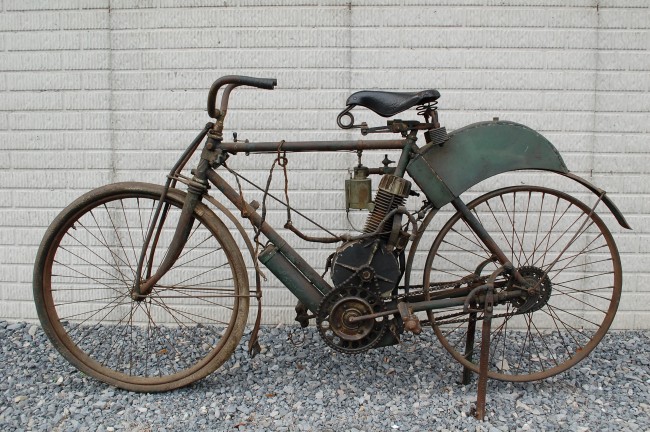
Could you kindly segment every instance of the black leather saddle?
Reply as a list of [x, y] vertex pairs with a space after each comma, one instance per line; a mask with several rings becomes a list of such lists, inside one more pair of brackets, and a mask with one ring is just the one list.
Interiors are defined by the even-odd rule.
[[418, 92], [397, 92], [375, 91], [361, 91], [353, 93], [346, 101], [346, 105], [351, 106], [360, 106], [365, 107], [384, 117], [391, 117], [412, 107], [436, 101], [441, 96], [437, 90], [431, 89]]

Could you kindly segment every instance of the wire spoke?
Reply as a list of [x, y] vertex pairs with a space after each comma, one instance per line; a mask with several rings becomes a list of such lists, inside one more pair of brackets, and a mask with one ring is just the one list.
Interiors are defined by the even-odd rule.
[[491, 207], [488, 201], [486, 204], [494, 220], [499, 228], [499, 229], [511, 252], [511, 256], [514, 252], [514, 246], [509, 242], [508, 237], [505, 233]]
[[197, 260], [205, 257], [221, 250], [221, 248], [215, 248], [217, 249], [212, 249], [204, 254], [191, 259], [187, 261], [180, 264], [178, 264], [179, 261], [181, 257], [179, 257], [174, 265], [170, 270], [172, 269], [179, 268]]
[[[182, 295], [181, 296], [180, 298], [194, 299], [202, 301], [202, 302], [221, 307], [228, 309], [232, 311], [233, 309], [225, 305], [208, 300], [205, 300], [205, 298], [209, 298], [211, 296], [199, 296], [201, 297], [191, 295], [191, 294], [186, 293], [182, 290], [179, 290], [175, 292], [177, 292]], [[155, 290], [156, 296], [159, 298], [161, 298], [159, 290]], [[232, 298], [232, 295], [227, 297]]]
[[508, 206], [506, 205], [502, 194], [501, 197], [501, 201], [503, 205], [505, 213], [509, 220], [512, 227], [511, 243], [512, 249], [511, 258], [514, 263], [515, 247], [514, 249], [515, 242], [515, 238], [520, 246], [520, 253], [524, 249], [522, 241], [519, 237], [518, 233], [517, 233], [515, 228], [516, 224], [515, 222], [516, 216], [516, 191], [513, 195], [513, 214], [511, 218], [510, 213], [508, 210]]
[[[71, 238], [81, 245], [86, 249], [92, 254], [94, 255], [110, 267], [116, 270], [121, 276], [122, 281], [126, 284], [126, 277], [121, 270], [119, 266], [111, 264], [98, 254], [87, 246], [82, 243], [76, 237], [69, 233], [66, 235]], [[61, 249], [66, 251], [78, 257], [77, 255], [69, 251], [62, 246], [60, 246]]]
[[528, 193], [528, 198], [525, 215], [523, 230], [522, 237], [520, 245], [521, 246], [517, 260], [518, 266], [521, 262], [521, 257], [523, 253], [525, 263], [529, 262], [529, 259], [524, 251], [525, 238], [527, 230], [527, 225], [529, 210], [532, 193], [530, 190]]
[[[77, 220], [76, 223], [80, 224], [88, 233], [99, 241], [109, 252], [115, 261], [115, 265], [119, 268], [117, 261], [118, 258], [125, 266], [129, 267], [128, 263], [117, 254], [113, 250], [109, 245], [109, 243], [104, 234], [92, 210], [89, 213], [93, 219], [101, 236], [104, 241], [99, 240], [86, 226], [82, 224], [80, 220]], [[132, 274], [135, 276], [135, 273]]]
[[[125, 303], [115, 303], [106, 314], [102, 317], [92, 326], [88, 327], [84, 333], [83, 332], [81, 338], [77, 339], [76, 343], [79, 344], [90, 334], [90, 331], [97, 328], [115, 309]], [[98, 314], [102, 311], [108, 308], [108, 306], [115, 302], [114, 300], [103, 308], [97, 311], [97, 312], [78, 324], [77, 324], [75, 328], [70, 330], [69, 333], [70, 335], [91, 318]], [[92, 352], [87, 352], [88, 355], [90, 355], [95, 351], [90, 351]]]
[[[54, 260], [54, 262], [61, 265], [66, 268], [79, 274], [88, 279], [92, 280], [103, 286], [116, 292], [121, 293], [118, 289], [98, 280], [97, 280], [92, 277], [87, 275], [76, 269], [74, 269], [67, 265], [61, 263], [56, 260]], [[128, 285], [124, 285], [128, 288], [129, 288]], [[108, 274], [110, 273], [105, 272]]]
[[[200, 322], [195, 320], [186, 314], [181, 311], [177, 309], [173, 309], [169, 306], [162, 300], [159, 301], [157, 297], [151, 297], [151, 301], [167, 312], [175, 321], [180, 323], [179, 317], [185, 318], [198, 326], [202, 326], [210, 331], [212, 335], [216, 337], [217, 340], [221, 339], [221, 334], [217, 333], [214, 327], [205, 326]], [[214, 321], [220, 324], [226, 324], [219, 321]], [[190, 330], [190, 328], [186, 325], [182, 326]]]
[[190, 280], [194, 279], [210, 272], [217, 269], [229, 264], [230, 263], [226, 262], [222, 264], [213, 268], [210, 268], [200, 273], [183, 280], [182, 281], [172, 285], [173, 286], [178, 286]]
[[600, 324], [594, 322], [589, 320], [584, 317], [578, 315], [568, 311], [564, 309], [560, 309], [556, 307], [549, 305], [551, 308], [559, 310], [566, 314], [570, 315], [574, 317], [582, 320], [592, 325], [597, 328]]
[[580, 303], [585, 305], [597, 311], [601, 312], [606, 315], [607, 311], [608, 310], [603, 310], [576, 297], [568, 293], [563, 291], [556, 287], [553, 287], [563, 295], [567, 296], [579, 302]]
[[[207, 317], [203, 315], [198, 314], [187, 311], [182, 311], [178, 309], [174, 309], [178, 314], [188, 319], [192, 319], [189, 317], [195, 317], [206, 321], [223, 325], [228, 325], [228, 323], [215, 319]], [[152, 297], [152, 301], [155, 301], [159, 299], [156, 297]], [[197, 322], [198, 325], [202, 322]], [[161, 301], [161, 303], [165, 303], [162, 300]]]
[[[113, 220], [106, 204], [104, 204], [104, 208], [106, 209], [106, 212], [115, 233], [115, 236], [121, 248], [124, 253], [124, 257], [128, 260], [128, 255], [120, 237], [119, 232]], [[128, 267], [129, 267], [134, 275], [136, 274], [131, 264], [127, 262]]]
[[120, 203], [124, 217], [124, 219], [131, 245], [134, 255], [134, 262], [137, 263], [138, 261], [138, 255], [135, 248], [132, 237], [130, 228], [128, 223], [128, 219], [126, 215], [126, 211], [124, 207], [123, 200], [120, 200]]
[[561, 295], [566, 295], [567, 292], [580, 293], [589, 293], [588, 295], [607, 301], [611, 301], [611, 297], [606, 297], [595, 294], [590, 294], [595, 291], [609, 290], [613, 290], [614, 286], [612, 285], [602, 287], [586, 289], [578, 289], [566, 286], [561, 284], [556, 283], [552, 286], [556, 287], [559, 286], [565, 289]]
[[481, 258], [483, 259], [487, 258], [485, 256], [468, 249], [447, 241], [443, 241], [443, 244], [445, 244], [455, 248], [461, 251], [466, 252]]
[[202, 287], [199, 285], [211, 284], [222, 281], [229, 280], [234, 280], [230, 277], [226, 278], [193, 285], [193, 286], [166, 285], [156, 284], [156, 288], [161, 289], [186, 290], [207, 291], [230, 292], [234, 292], [234, 289], [230, 288], [222, 288]]
[[[514, 186], [493, 191], [471, 201], [468, 208], [496, 243], [502, 243], [502, 251], [517, 269], [531, 268], [525, 277], [533, 290], [524, 297], [500, 301], [495, 312], [495, 323], [491, 332], [490, 356], [493, 360], [489, 374], [490, 378], [517, 381], [547, 377], [568, 369], [589, 353], [601, 339], [610, 323], [620, 295], [620, 264], [613, 239], [594, 211], [602, 197], [591, 207], [565, 193], [537, 186]], [[458, 278], [502, 264], [493, 260], [491, 266], [482, 255], [486, 252], [484, 243], [472, 238], [477, 235], [457, 213], [440, 230], [427, 257], [425, 268], [425, 281], [434, 280], [433, 287], [451, 275]], [[466, 358], [462, 337], [466, 336], [461, 325], [469, 320], [460, 304], [436, 310], [436, 319], [432, 323], [441, 342], [462, 364], [476, 371], [477, 365]], [[533, 291], [547, 278], [551, 281], [547, 293]], [[506, 294], [510, 283], [519, 284], [506, 278], [497, 285]], [[443, 292], [438, 298], [448, 298], [453, 294]], [[474, 349], [481, 345], [475, 340]]]
[[606, 272], [600, 273], [592, 275], [584, 276], [578, 278], [557, 282], [558, 285], [560, 285], [581, 280], [589, 279], [610, 274], [613, 274], [613, 271], [608, 271]]

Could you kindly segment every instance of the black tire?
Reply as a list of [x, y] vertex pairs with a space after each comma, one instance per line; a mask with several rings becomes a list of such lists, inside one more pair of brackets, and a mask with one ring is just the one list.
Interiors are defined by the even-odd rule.
[[[59, 214], [47, 230], [36, 257], [33, 282], [36, 307], [43, 329], [57, 350], [76, 367], [84, 373], [112, 385], [132, 391], [151, 392], [165, 391], [181, 387], [203, 378], [218, 368], [230, 357], [243, 335], [249, 309], [249, 289], [247, 271], [238, 247], [225, 225], [202, 203], [196, 207], [192, 232], [176, 264], [168, 271], [144, 300], [132, 300], [131, 293], [139, 256], [151, 220], [163, 191], [161, 186], [143, 183], [118, 183], [95, 189], [77, 199]], [[185, 193], [171, 189], [165, 200], [166, 214], [153, 257], [153, 273], [167, 249], [183, 205]]]
[[[526, 277], [530, 286], [540, 286], [538, 294], [502, 302], [495, 305], [491, 331], [489, 378], [507, 381], [531, 381], [547, 378], [570, 368], [586, 357], [602, 339], [613, 321], [621, 295], [622, 273], [619, 254], [612, 236], [600, 217], [581, 201], [567, 194], [543, 187], [518, 186], [496, 190], [473, 200], [467, 206], [522, 275]], [[477, 272], [484, 277], [490, 275], [500, 264], [489, 261], [491, 254], [457, 212], [442, 228], [433, 243], [425, 263], [424, 286], [433, 296], [437, 286], [443, 289], [445, 281], [460, 280]], [[435, 332], [445, 348], [465, 367], [478, 373], [483, 311], [473, 315], [463, 314], [463, 306], [434, 311], [428, 315]], [[472, 333], [470, 322], [474, 317], [474, 343], [466, 347], [467, 335]], [[459, 283], [455, 289], [468, 289], [466, 283]], [[509, 289], [502, 282], [500, 290]]]

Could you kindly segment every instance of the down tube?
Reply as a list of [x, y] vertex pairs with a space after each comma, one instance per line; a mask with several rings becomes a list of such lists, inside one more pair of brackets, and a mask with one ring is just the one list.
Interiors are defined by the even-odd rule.
[[[265, 222], [263, 223], [260, 215], [249, 204], [245, 203], [242, 197], [219, 175], [214, 170], [210, 169], [207, 173], [208, 180], [219, 189], [229, 201], [233, 203], [252, 224], [260, 229], [260, 230], [281, 253], [283, 257], [287, 258], [306, 278], [311, 284], [301, 284], [301, 290], [306, 290], [305, 295], [313, 304], [313, 299], [320, 298], [331, 291], [332, 287], [289, 245], [285, 241], [272, 227]], [[301, 295], [294, 293], [300, 299]]]

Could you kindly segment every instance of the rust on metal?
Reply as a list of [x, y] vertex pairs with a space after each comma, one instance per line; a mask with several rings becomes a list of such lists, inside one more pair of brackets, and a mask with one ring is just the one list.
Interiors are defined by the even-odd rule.
[[[216, 122], [207, 124], [174, 165], [164, 187], [140, 183], [125, 183], [97, 189], [76, 201], [57, 218], [46, 234], [35, 261], [34, 299], [44, 330], [62, 354], [80, 370], [113, 385], [136, 391], [161, 391], [181, 387], [208, 375], [227, 360], [241, 339], [248, 314], [250, 294], [245, 262], [228, 228], [201, 200], [205, 197], [229, 218], [243, 237], [256, 269], [257, 320], [249, 342], [250, 353], [260, 349], [256, 339], [261, 320], [261, 276], [258, 259], [299, 299], [296, 319], [304, 328], [314, 318], [322, 338], [332, 348], [351, 354], [397, 343], [403, 331], [419, 334], [423, 324], [431, 324], [442, 345], [463, 365], [463, 383], [468, 384], [471, 372], [479, 373], [475, 417], [485, 419], [488, 378], [523, 382], [549, 377], [578, 363], [597, 345], [611, 324], [620, 298], [622, 279], [620, 257], [610, 232], [594, 211], [602, 201], [625, 229], [630, 226], [604, 191], [568, 171], [558, 151], [547, 139], [524, 125], [497, 120], [472, 124], [448, 134], [439, 122], [434, 93], [428, 95], [367, 91], [343, 111], [337, 120], [342, 129], [359, 128], [362, 135], [394, 132], [402, 139], [376, 140], [239, 142], [222, 142], [225, 119], [232, 90], [243, 85], [273, 90], [277, 80], [231, 75], [215, 80], [208, 95], [208, 113]], [[71, 337], [58, 313], [65, 303], [57, 302], [52, 282], [60, 267], [86, 266], [71, 256], [61, 265], [57, 251], [78, 238], [66, 234], [83, 226], [81, 217], [89, 218], [104, 208], [119, 244], [124, 249], [118, 233], [127, 231], [137, 264], [133, 277], [125, 278], [117, 261], [114, 267], [122, 276], [113, 285], [125, 285], [127, 301], [140, 302], [135, 311], [142, 310], [154, 325], [150, 309], [158, 299], [193, 298], [232, 298], [231, 318], [221, 344], [210, 348], [198, 363], [190, 356], [184, 369], [170, 376], [156, 375], [147, 370], [149, 352], [134, 351], [146, 369], [131, 374], [113, 367], [114, 359], [96, 359]], [[490, 369], [491, 330], [498, 334], [496, 320], [536, 312], [546, 305], [555, 289], [549, 273], [557, 263], [597, 249], [610, 255], [588, 265], [609, 266], [611, 271], [594, 276], [613, 275], [597, 298], [611, 301], [607, 309], [597, 309], [603, 320], [592, 338], [585, 341], [547, 368], [540, 360], [540, 370], [522, 367], [507, 377], [502, 366]], [[346, 208], [371, 210], [361, 235], [335, 234], [289, 205], [287, 152], [357, 151], [360, 160], [352, 178], [346, 181]], [[553, 261], [536, 267], [528, 263], [523, 244], [531, 197], [541, 195], [537, 225], [539, 231], [544, 201], [567, 202], [582, 213], [567, 245], [560, 245]], [[169, 285], [159, 283], [165, 274], [174, 270], [184, 255], [202, 244], [192, 247], [193, 226], [197, 221], [216, 238], [232, 274], [227, 288], [209, 286], [217, 281]], [[592, 208], [565, 193], [534, 186], [513, 186], [487, 193], [466, 205], [459, 195], [490, 176], [522, 169], [544, 170], [567, 176], [599, 196]], [[343, 243], [329, 258], [322, 276], [266, 222], [267, 196], [283, 204], [288, 212], [285, 228], [308, 242]], [[425, 264], [422, 285], [410, 286], [410, 274], [418, 244], [437, 210], [450, 202], [457, 211], [435, 237]], [[226, 165], [228, 158], [239, 153], [276, 153], [264, 190]], [[426, 122], [393, 119], [384, 126], [355, 125], [350, 110], [358, 104], [388, 118], [415, 105]], [[488, 231], [478, 206], [485, 203], [496, 221], [490, 203], [500, 198], [512, 229], [512, 242], [502, 240], [497, 230]], [[382, 168], [367, 168], [360, 163], [363, 150], [402, 150], [395, 169], [386, 155]], [[210, 182], [252, 223], [255, 235], [251, 242], [241, 224], [227, 208], [206, 193]], [[563, 256], [591, 225], [600, 244], [569, 257]], [[292, 224], [291, 211], [300, 215], [332, 237], [319, 237], [304, 234]], [[146, 232], [140, 218], [131, 221], [142, 230], [142, 244], [135, 248], [127, 217], [139, 217], [142, 210], [152, 212]], [[284, 201], [269, 193], [274, 167], [281, 166], [284, 174]], [[405, 208], [407, 196], [419, 194], [404, 177], [407, 172], [425, 196], [419, 211]], [[108, 255], [123, 260], [107, 242], [92, 242], [86, 248], [97, 257]], [[207, 135], [207, 139], [192, 179], [180, 173]], [[245, 201], [240, 178], [264, 193], [261, 203]], [[177, 222], [171, 240], [161, 234], [170, 207], [181, 216], [168, 218]], [[456, 246], [447, 236], [460, 235], [469, 249], [446, 254], [444, 245]], [[125, 226], [116, 227], [106, 203], [120, 204]], [[467, 330], [457, 343], [451, 345], [441, 326], [459, 331], [466, 324]], [[235, 176], [239, 193], [214, 170], [221, 166]], [[473, 362], [478, 321], [482, 321], [479, 363]], [[374, 202], [369, 175], [383, 174]], [[517, 236], [515, 211], [525, 211], [522, 237]], [[154, 267], [153, 254], [159, 243], [168, 243], [164, 255]], [[462, 270], [444, 271], [432, 261], [436, 257]], [[156, 361], [169, 353], [167, 346], [155, 349]], [[418, 132], [422, 130], [427, 144], [420, 149], [416, 144]], [[183, 341], [174, 359], [183, 359], [182, 346], [202, 346]], [[527, 206], [516, 206], [516, 196], [528, 197]], [[179, 181], [188, 186], [187, 194], [174, 188]], [[550, 232], [565, 214], [554, 214]], [[429, 280], [434, 271], [443, 272], [442, 279]], [[456, 263], [446, 257], [452, 254], [463, 255]], [[329, 268], [333, 287], [323, 278]], [[418, 318], [417, 312], [427, 312], [428, 321]], [[411, 240], [411, 248], [405, 263], [404, 251]], [[106, 262], [95, 264], [81, 260], [101, 270]], [[223, 86], [220, 104], [217, 109], [217, 94]], [[486, 266], [499, 267], [488, 276]], [[173, 319], [182, 320], [188, 317], [178, 313]], [[512, 218], [506, 203], [512, 202]], [[517, 254], [515, 237], [522, 249]], [[261, 244], [261, 233], [269, 240]], [[103, 309], [112, 311], [111, 301]], [[105, 317], [94, 323], [99, 328]], [[153, 203], [140, 206], [140, 200]]]
[[402, 318], [405, 330], [417, 335], [421, 333], [422, 331], [419, 318], [414, 314], [412, 309], [407, 302], [401, 302], [397, 303], [397, 306], [399, 313]]
[[492, 321], [493, 309], [494, 288], [493, 281], [488, 282], [488, 286], [484, 306], [484, 314], [482, 326], [480, 359], [479, 370], [479, 379], [477, 392], [476, 419], [483, 421], [485, 416], [486, 400], [487, 389], [488, 371], [490, 356], [491, 322]]
[[[385, 150], [396, 149], [402, 149], [406, 144], [406, 140], [352, 140], [350, 141], [303, 141], [285, 142], [282, 146], [282, 151], [293, 152], [310, 152], [333, 151]], [[240, 142], [223, 142], [219, 145], [222, 150], [232, 154], [241, 153], [266, 153], [277, 152], [278, 146], [278, 142], [262, 142], [250, 143], [238, 141]]]

